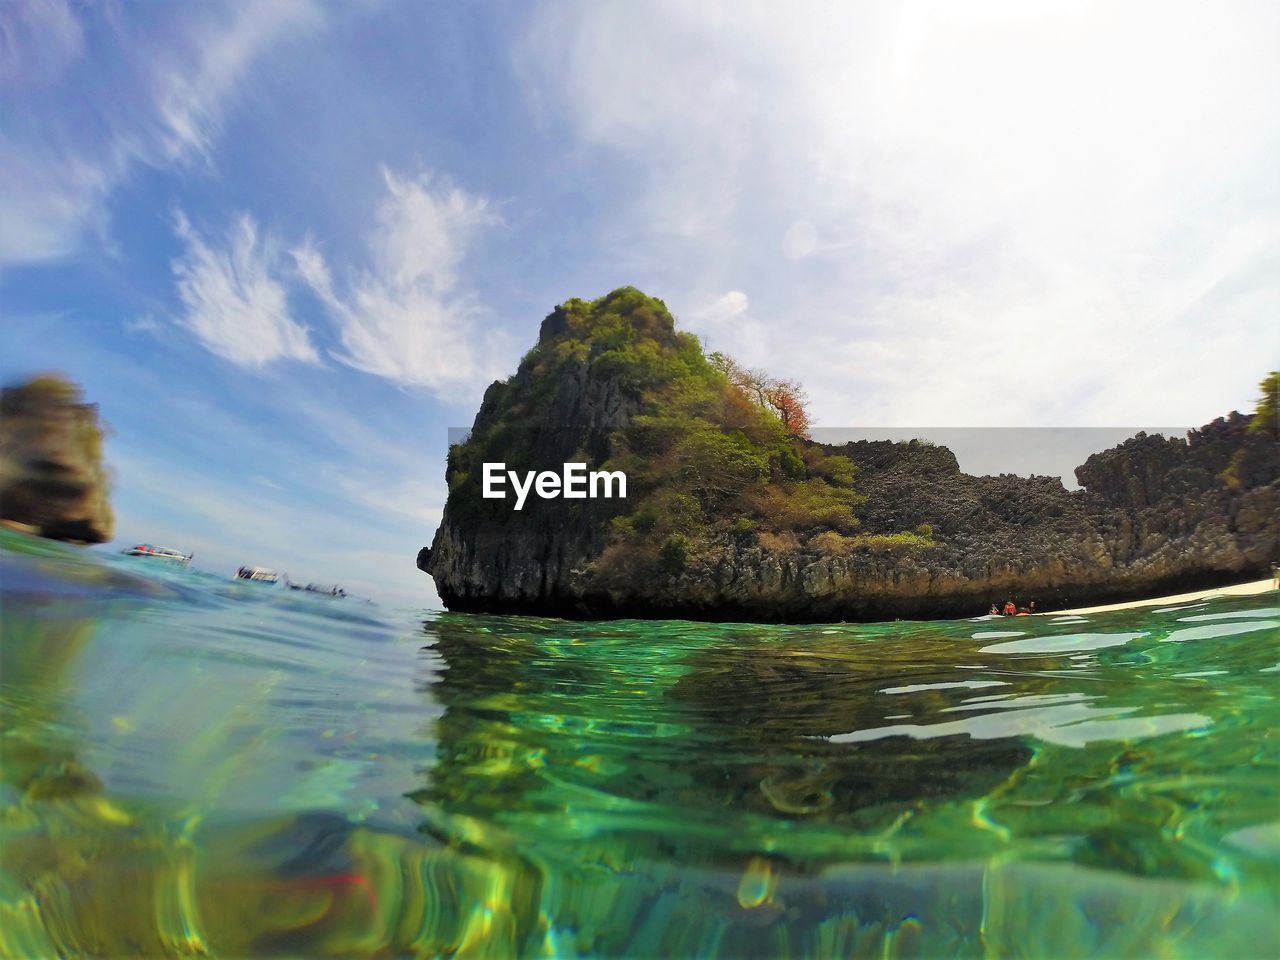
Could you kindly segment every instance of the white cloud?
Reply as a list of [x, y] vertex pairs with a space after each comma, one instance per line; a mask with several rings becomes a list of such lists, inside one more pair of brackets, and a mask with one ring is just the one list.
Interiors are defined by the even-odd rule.
[[318, 8], [309, 0], [273, 0], [235, 8], [234, 16], [201, 34], [193, 62], [173, 61], [158, 70], [154, 84], [161, 142], [166, 153], [171, 159], [183, 159], [196, 153], [209, 160], [213, 141], [220, 131], [224, 110], [250, 75], [250, 68], [274, 45], [316, 25], [320, 19]]
[[447, 495], [443, 482], [412, 479], [388, 481], [385, 470], [381, 476], [361, 475], [345, 467], [333, 473], [335, 487], [353, 501], [359, 503], [384, 516], [388, 511], [415, 522], [413, 529], [423, 531], [422, 536], [428, 537], [442, 519], [443, 505]]
[[738, 290], [730, 290], [712, 301], [694, 310], [691, 315], [691, 319], [716, 329], [742, 316], [749, 310], [750, 302], [747, 294]]
[[768, 367], [772, 358], [769, 351], [769, 333], [761, 322], [750, 314], [751, 300], [744, 291], [730, 290], [709, 300], [694, 301], [695, 305], [680, 317], [682, 325], [699, 335], [706, 351], [727, 353], [735, 360], [749, 367]]
[[[167, 166], [200, 157], [208, 164], [227, 109], [241, 96], [268, 52], [321, 23], [318, 8], [307, 0], [267, 0], [261, 3], [201, 7], [196, 14], [184, 7], [180, 15], [138, 17], [135, 28], [111, 8], [101, 10], [48, 0], [36, 3], [0, 3], [0, 79], [23, 109], [0, 133], [0, 265], [37, 263], [75, 254], [89, 233], [106, 243], [111, 193], [140, 165]], [[77, 110], [64, 108], [73, 84]], [[65, 75], [68, 89], [59, 87]]]
[[73, 250], [84, 232], [105, 232], [106, 214], [104, 202], [117, 177], [110, 167], [38, 149], [23, 149], [0, 137], [0, 265], [34, 263], [65, 256]]
[[386, 194], [375, 212], [375, 224], [367, 239], [368, 266], [355, 272], [345, 292], [337, 292], [328, 264], [314, 244], [308, 241], [292, 251], [299, 274], [338, 322], [343, 348], [332, 355], [353, 368], [409, 386], [424, 386], [439, 392], [462, 385], [473, 385], [500, 372], [510, 350], [492, 334], [480, 334], [477, 305], [467, 293], [459, 289], [458, 270], [481, 228], [500, 222], [484, 197], [474, 196], [440, 178], [430, 176], [404, 177], [383, 169]]
[[66, 0], [26, 0], [26, 2], [0, 4], [0, 82], [10, 90], [41, 85], [56, 79], [83, 51], [84, 33], [80, 23]]
[[285, 358], [317, 363], [318, 357], [306, 328], [291, 316], [286, 289], [278, 278], [280, 255], [277, 245], [270, 237], [260, 238], [255, 221], [247, 214], [241, 215], [227, 235], [224, 246], [210, 246], [181, 212], [177, 213], [176, 232], [186, 245], [186, 254], [172, 262], [179, 295], [187, 310], [181, 321], [208, 350], [239, 365], [254, 368]]
[[125, 327], [130, 333], [157, 335], [162, 334], [165, 328], [160, 323], [152, 314], [145, 314], [126, 321]]
[[[542, 11], [519, 58], [534, 95], [566, 119], [591, 161], [625, 163], [630, 192], [599, 231], [598, 249], [624, 251], [618, 259], [655, 293], [698, 312], [706, 291], [751, 284], [751, 311], [771, 367], [807, 382], [819, 421], [829, 424], [1105, 424], [1204, 419], [1248, 398], [1255, 375], [1280, 352], [1274, 321], [1280, 278], [1258, 272], [1280, 242], [1280, 202], [1271, 168], [1280, 149], [1278, 13], [1275, 6], [1239, 4], [1208, 15], [1194, 4], [908, 3], [891, 6], [803, 6], [783, 17], [772, 4], [557, 5]], [[1197, 305], [1208, 290], [1245, 289], [1214, 322]], [[643, 57], [617, 58], [617, 49], [644, 50]]]

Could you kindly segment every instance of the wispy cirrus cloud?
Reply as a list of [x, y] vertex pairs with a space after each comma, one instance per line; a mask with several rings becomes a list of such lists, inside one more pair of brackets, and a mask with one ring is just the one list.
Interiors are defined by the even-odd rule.
[[85, 233], [104, 234], [107, 219], [104, 200], [118, 176], [112, 164], [102, 165], [67, 156], [47, 155], [42, 150], [25, 150], [0, 141], [0, 267], [39, 262], [63, 257], [73, 251]]
[[292, 251], [298, 272], [336, 321], [343, 347], [331, 354], [347, 366], [408, 386], [418, 386], [440, 391], [477, 383], [501, 369], [510, 351], [493, 333], [484, 331], [477, 302], [458, 280], [463, 261], [481, 231], [500, 222], [489, 201], [428, 172], [407, 178], [384, 168], [382, 174], [386, 192], [375, 211], [374, 225], [366, 239], [367, 265], [349, 270], [346, 284], [338, 284], [317, 244], [309, 240]]
[[30, 0], [24, 3], [7, 3], [0, 6], [0, 82], [7, 86], [30, 87], [45, 84], [57, 77], [65, 67], [83, 52], [84, 34], [82, 26], [67, 0]]
[[291, 316], [287, 288], [280, 278], [282, 251], [271, 236], [261, 236], [253, 217], [242, 213], [221, 243], [211, 243], [195, 230], [184, 214], [178, 211], [174, 230], [186, 246], [185, 254], [172, 263], [178, 294], [186, 310], [180, 321], [206, 349], [238, 365], [256, 369], [276, 360], [290, 359], [314, 363], [320, 360], [306, 327]]
[[[266, 0], [260, 3], [177, 9], [80, 6], [61, 0], [0, 4], [0, 80], [5, 86], [7, 108], [20, 104], [25, 122], [8, 123], [0, 136], [0, 266], [38, 263], [65, 257], [79, 251], [88, 235], [107, 245], [110, 198], [137, 168], [182, 165], [197, 157], [212, 167], [212, 152], [227, 110], [254, 80], [254, 70], [271, 50], [320, 26], [324, 18], [312, 0]], [[63, 107], [68, 91], [75, 91], [76, 110]]]
[[250, 80], [253, 67], [275, 46], [318, 26], [322, 21], [321, 9], [311, 0], [272, 0], [233, 8], [232, 16], [202, 29], [197, 46], [193, 44], [193, 63], [168, 63], [157, 69], [153, 86], [161, 147], [170, 159], [180, 160], [197, 154], [210, 161], [212, 145], [221, 130], [225, 110]]
[[488, 201], [428, 173], [407, 177], [382, 169], [385, 194], [376, 207], [364, 245], [365, 261], [361, 267], [346, 267], [337, 280], [318, 244], [308, 238], [285, 255], [280, 243], [247, 213], [241, 213], [224, 236], [209, 239], [180, 210], [175, 217], [175, 233], [185, 246], [184, 254], [172, 262], [177, 291], [185, 311], [179, 322], [209, 350], [243, 367], [258, 368], [277, 360], [320, 361], [310, 330], [291, 310], [290, 295], [310, 291], [333, 322], [340, 346], [327, 351], [339, 363], [403, 386], [424, 387], [439, 393], [473, 388], [504, 371], [513, 352], [502, 334], [487, 328], [478, 302], [459, 280], [466, 257], [480, 230], [501, 222]]

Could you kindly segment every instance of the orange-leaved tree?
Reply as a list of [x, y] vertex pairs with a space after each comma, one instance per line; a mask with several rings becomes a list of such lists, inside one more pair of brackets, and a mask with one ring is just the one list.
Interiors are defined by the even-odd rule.
[[759, 369], [746, 368], [725, 354], [715, 351], [709, 358], [713, 365], [751, 402], [776, 416], [792, 435], [808, 439], [810, 435], [810, 424], [806, 408], [808, 398], [801, 384], [795, 380], [778, 379]]

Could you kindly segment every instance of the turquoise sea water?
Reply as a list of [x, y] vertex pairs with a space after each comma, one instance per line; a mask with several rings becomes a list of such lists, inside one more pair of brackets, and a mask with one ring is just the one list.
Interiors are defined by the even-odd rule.
[[1254, 957], [1280, 954], [1280, 706], [1280, 594], [1076, 617], [800, 626], [625, 621], [600, 623], [399, 612], [362, 602], [306, 595], [0, 533], [0, 743], [0, 956], [103, 956], [1065, 956]]

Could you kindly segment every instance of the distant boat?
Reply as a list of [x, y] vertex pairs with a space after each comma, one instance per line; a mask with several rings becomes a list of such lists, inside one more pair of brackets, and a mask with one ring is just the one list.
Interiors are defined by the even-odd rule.
[[286, 581], [287, 585], [290, 589], [339, 598], [345, 598], [347, 595], [342, 586], [310, 583], [304, 585]]
[[142, 556], [177, 563], [183, 565], [189, 564], [195, 554], [184, 554], [180, 551], [168, 548], [158, 547], [148, 544], [139, 544], [121, 551], [122, 554], [132, 556]]
[[235, 575], [238, 579], [276, 584], [279, 579], [279, 574], [272, 570], [265, 568], [254, 566], [250, 567], [246, 566], [241, 566]]

